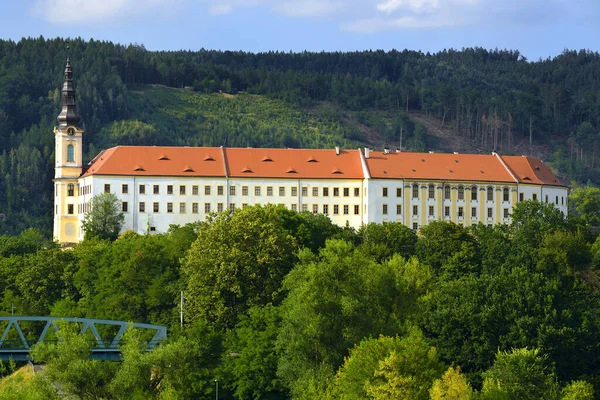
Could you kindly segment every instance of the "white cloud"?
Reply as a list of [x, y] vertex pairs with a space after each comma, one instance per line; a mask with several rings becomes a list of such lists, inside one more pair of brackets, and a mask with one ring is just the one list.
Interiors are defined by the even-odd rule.
[[37, 0], [31, 9], [31, 13], [52, 23], [65, 23], [65, 22], [82, 24], [106, 22], [107, 20], [126, 17], [151, 11], [158, 9], [167, 9], [180, 0]]
[[342, 30], [359, 33], [374, 33], [382, 31], [395, 30], [435, 29], [440, 28], [447, 28], [467, 25], [473, 22], [475, 22], [463, 17], [446, 18], [439, 16], [430, 16], [424, 17], [407, 16], [396, 18], [374, 18], [360, 19], [349, 23], [345, 23], [340, 26]]
[[376, 5], [377, 10], [388, 13], [388, 14], [393, 12], [399, 9], [405, 8], [415, 12], [420, 12], [424, 10], [430, 9], [434, 9], [439, 8], [440, 4], [440, 0], [387, 0]]

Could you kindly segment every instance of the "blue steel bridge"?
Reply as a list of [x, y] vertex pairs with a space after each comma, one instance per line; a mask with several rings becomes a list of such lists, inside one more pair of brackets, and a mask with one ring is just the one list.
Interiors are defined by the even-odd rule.
[[[151, 351], [159, 342], [167, 338], [167, 330], [165, 326], [121, 321], [81, 318], [70, 318], [43, 316], [0, 316], [0, 326], [6, 325], [0, 338], [0, 360], [6, 361], [11, 359], [17, 361], [27, 361], [31, 360], [29, 353], [31, 346], [39, 342], [53, 342], [57, 339], [46, 339], [51, 329], [55, 332], [60, 331], [60, 326], [57, 322], [73, 323], [81, 327], [80, 334], [92, 335], [94, 342], [90, 359], [107, 360], [121, 360], [121, 353], [118, 347], [126, 330], [130, 327], [147, 331], [149, 335], [154, 334], [148, 342], [146, 351]], [[42, 328], [41, 333], [37, 334], [35, 329], [31, 329], [31, 325]], [[102, 337], [100, 332], [104, 332], [104, 338]], [[107, 331], [112, 332], [112, 334], [105, 333]], [[23, 329], [26, 325], [25, 334]]]

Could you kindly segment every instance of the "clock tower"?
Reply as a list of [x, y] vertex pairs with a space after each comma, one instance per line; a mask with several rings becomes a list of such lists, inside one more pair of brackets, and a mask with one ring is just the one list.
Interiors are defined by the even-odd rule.
[[80, 120], [76, 111], [76, 96], [70, 59], [67, 57], [64, 73], [64, 81], [62, 89], [62, 109], [57, 118], [58, 124], [54, 129], [55, 141], [55, 166], [54, 189], [55, 200], [54, 215], [54, 226], [53, 233], [54, 239], [60, 243], [74, 243], [78, 241], [79, 234], [78, 213], [78, 179], [82, 173], [82, 145], [84, 131], [79, 124]]

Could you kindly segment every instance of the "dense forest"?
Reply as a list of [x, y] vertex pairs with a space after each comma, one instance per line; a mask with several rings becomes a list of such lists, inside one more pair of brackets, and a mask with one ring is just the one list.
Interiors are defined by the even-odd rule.
[[138, 44], [122, 45], [99, 41], [45, 39], [41, 37], [15, 41], [0, 40], [0, 232], [16, 234], [28, 227], [35, 227], [50, 236], [53, 164], [53, 128], [59, 109], [59, 94], [67, 52], [72, 59], [80, 113], [86, 129], [86, 157], [87, 161], [101, 149], [118, 144], [134, 144], [316, 147], [369, 145], [379, 149], [386, 146], [412, 150], [488, 152], [494, 150], [509, 154], [532, 154], [551, 164], [568, 181], [600, 183], [598, 162], [600, 115], [600, 53], [568, 50], [555, 58], [530, 62], [515, 51], [471, 48], [428, 54], [416, 51], [382, 51], [302, 53], [271, 52], [254, 54], [238, 51], [197, 51], [153, 52]]
[[[216, 215], [206, 221], [173, 229], [162, 235], [141, 235], [127, 231], [114, 241], [88, 239], [66, 252], [31, 228], [16, 236], [0, 236], [0, 311], [8, 315], [13, 304], [16, 314], [92, 317], [168, 325], [168, 340], [149, 353], [144, 351], [144, 337], [132, 330], [125, 337], [122, 362], [88, 360], [94, 337], [79, 336], [65, 327], [58, 337], [62, 341], [37, 344], [31, 352], [36, 362], [45, 364], [44, 370], [30, 379], [7, 378], [0, 381], [0, 396], [4, 399], [191, 399], [216, 398], [216, 383], [220, 399], [491, 399], [595, 399], [600, 390], [600, 242], [589, 228], [600, 220], [600, 189], [576, 189], [571, 200], [577, 211], [566, 219], [551, 205], [527, 200], [516, 205], [510, 225], [462, 227], [453, 223], [431, 222], [417, 234], [400, 223], [369, 224], [358, 231], [333, 225], [326, 216], [295, 212], [274, 206], [256, 206]], [[185, 294], [183, 327], [179, 324], [179, 291]], [[0, 362], [0, 376], [10, 374], [18, 365]], [[5, 340], [18, 339], [14, 328]]]

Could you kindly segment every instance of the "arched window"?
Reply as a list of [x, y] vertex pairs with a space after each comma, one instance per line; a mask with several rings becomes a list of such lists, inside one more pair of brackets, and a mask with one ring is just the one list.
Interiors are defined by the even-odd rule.
[[416, 184], [415, 183], [412, 187], [412, 198], [418, 198], [419, 196], [419, 186]]
[[509, 202], [509, 189], [507, 188], [503, 188], [503, 201], [505, 202]]
[[434, 199], [435, 197], [435, 186], [433, 185], [429, 185], [428, 188], [428, 198], [430, 199]]
[[74, 184], [68, 184], [67, 189], [67, 196], [74, 196]]
[[487, 201], [493, 201], [493, 189], [492, 187], [488, 187], [487, 190]]
[[477, 200], [478, 196], [478, 190], [477, 186], [472, 186], [471, 189], [471, 200]]
[[457, 192], [458, 201], [459, 200], [464, 200], [464, 188], [463, 186], [459, 186]]
[[71, 144], [70, 143], [67, 147], [67, 162], [74, 162], [74, 146]]

